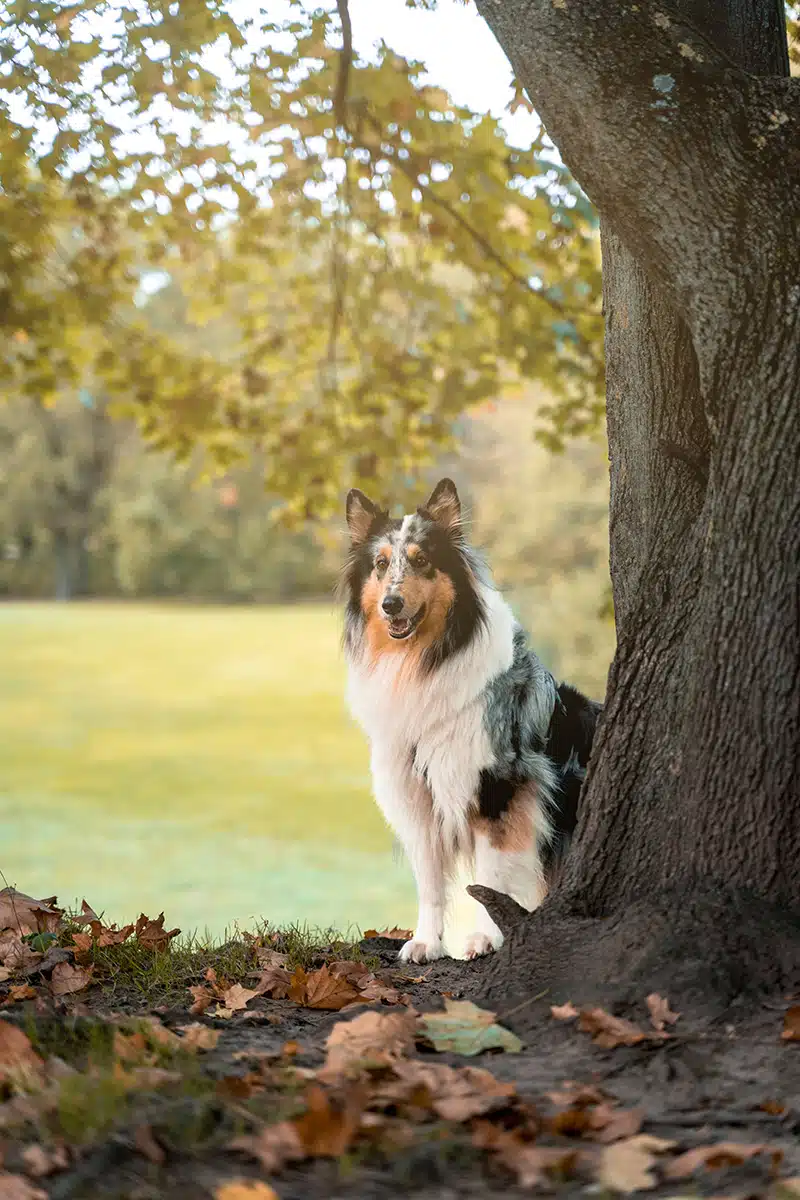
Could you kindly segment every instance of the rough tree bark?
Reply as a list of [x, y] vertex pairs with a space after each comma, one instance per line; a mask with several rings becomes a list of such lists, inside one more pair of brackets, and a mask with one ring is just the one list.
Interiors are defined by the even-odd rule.
[[[800, 81], [790, 80], [782, 4], [773, 0], [477, 0], [569, 167], [601, 212], [603, 240], [611, 494], [610, 539], [618, 645], [575, 842], [561, 886], [538, 914], [524, 920], [506, 907], [503, 920], [516, 931], [510, 946], [547, 941], [546, 924], [572, 914], [573, 926], [559, 926], [591, 987], [589, 962], [611, 979], [601, 960], [625, 947], [614, 978], [654, 971], [688, 939], [701, 943], [685, 986], [710, 987], [709, 962], [726, 1001], [735, 993], [748, 955], [753, 979], [777, 986], [798, 969], [800, 874]], [[560, 965], [549, 950], [538, 966], [552, 977]], [[501, 903], [483, 892], [488, 907]]]

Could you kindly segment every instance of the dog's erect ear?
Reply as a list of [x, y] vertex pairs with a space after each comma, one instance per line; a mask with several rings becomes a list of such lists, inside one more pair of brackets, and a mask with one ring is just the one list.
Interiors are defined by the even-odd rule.
[[346, 519], [353, 545], [360, 545], [366, 540], [371, 526], [378, 513], [378, 509], [368, 497], [358, 489], [349, 490], [346, 501]]
[[424, 506], [425, 511], [441, 526], [448, 532], [453, 533], [459, 530], [461, 522], [461, 505], [455, 484], [448, 478], [444, 478], [437, 484], [428, 500]]

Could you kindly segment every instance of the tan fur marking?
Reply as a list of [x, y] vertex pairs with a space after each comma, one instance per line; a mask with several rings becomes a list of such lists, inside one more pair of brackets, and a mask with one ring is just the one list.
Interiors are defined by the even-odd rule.
[[500, 818], [490, 819], [479, 816], [473, 818], [472, 825], [474, 832], [487, 837], [494, 848], [506, 853], [522, 853], [534, 849], [535, 834], [530, 791], [524, 786], [512, 799], [508, 809]]
[[[386, 653], [404, 656], [403, 671], [396, 677], [395, 686], [399, 688], [415, 670], [424, 651], [443, 633], [449, 611], [455, 598], [455, 591], [450, 578], [438, 571], [433, 579], [408, 575], [395, 590], [403, 597], [407, 612], [414, 614], [424, 604], [427, 611], [414, 635], [407, 640], [392, 639], [388, 630], [388, 625], [381, 612], [381, 604], [388, 586], [389, 574], [380, 579], [374, 571], [362, 590], [361, 604], [366, 620], [366, 636], [372, 660], [376, 661], [379, 656]], [[381, 552], [391, 554], [391, 547], [381, 547]]]

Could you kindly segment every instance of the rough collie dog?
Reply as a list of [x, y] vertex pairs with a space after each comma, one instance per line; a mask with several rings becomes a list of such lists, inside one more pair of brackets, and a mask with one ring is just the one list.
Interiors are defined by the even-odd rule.
[[[529, 911], [538, 906], [554, 880], [576, 824], [579, 796], [600, 708], [571, 687], [557, 684], [527, 644], [524, 634], [463, 532], [460, 501], [454, 483], [444, 478], [417, 512], [394, 521], [356, 488], [348, 493], [346, 511], [351, 543], [344, 574], [346, 608], [344, 641], [348, 668], [348, 703], [369, 738], [375, 798], [410, 859], [417, 886], [419, 911], [415, 934], [400, 950], [400, 959], [421, 962], [442, 957], [447, 886], [461, 860], [471, 864], [474, 881], [510, 895]], [[465, 947], [467, 957], [479, 956], [502, 945], [502, 935], [483, 907], [475, 903], [476, 923]]]

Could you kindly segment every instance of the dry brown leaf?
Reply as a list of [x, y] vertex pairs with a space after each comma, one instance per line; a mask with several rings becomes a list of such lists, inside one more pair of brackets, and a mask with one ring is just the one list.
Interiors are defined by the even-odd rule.
[[354, 1065], [366, 1062], [387, 1063], [408, 1053], [413, 1049], [415, 1036], [416, 1016], [408, 1012], [388, 1013], [368, 1011], [350, 1021], [337, 1022], [326, 1040], [327, 1058], [319, 1078], [332, 1078]]
[[292, 976], [290, 998], [296, 1002], [310, 1008], [332, 1011], [338, 1011], [359, 998], [358, 990], [346, 979], [331, 973], [326, 965], [320, 969], [307, 974], [301, 967], [297, 968]]
[[608, 1144], [631, 1137], [639, 1133], [644, 1119], [644, 1110], [639, 1108], [618, 1110], [605, 1103], [590, 1111], [589, 1118], [589, 1138], [602, 1144]]
[[307, 1111], [292, 1121], [300, 1142], [307, 1156], [337, 1158], [344, 1154], [357, 1134], [367, 1099], [366, 1091], [358, 1087], [352, 1087], [336, 1101], [316, 1082], [308, 1090], [305, 1097]]
[[0, 966], [0, 982], [4, 982], [11, 977], [11, 971], [4, 966]]
[[191, 1015], [200, 1015], [204, 1013], [217, 998], [211, 990], [203, 985], [193, 985], [188, 989], [193, 998], [193, 1003], [189, 1010]]
[[34, 951], [19, 935], [12, 931], [7, 931], [7, 933], [0, 936], [0, 959], [11, 974], [28, 974], [33, 972], [41, 962], [44, 956], [41, 952]]
[[336, 961], [327, 965], [332, 974], [349, 981], [356, 986], [361, 986], [361, 982], [366, 983], [375, 977], [364, 963], [353, 961]]
[[135, 926], [131, 923], [118, 930], [115, 924], [109, 927], [100, 926], [99, 930], [96, 935], [96, 939], [98, 947], [116, 946], [126, 941], [135, 930]]
[[470, 1066], [458, 1068], [436, 1063], [427, 1064], [416, 1060], [401, 1060], [392, 1065], [394, 1074], [407, 1090], [428, 1094], [427, 1106], [444, 1119], [462, 1122], [506, 1106], [516, 1091], [514, 1084], [501, 1082], [486, 1070]]
[[256, 1134], [239, 1136], [230, 1143], [231, 1149], [240, 1151], [258, 1161], [269, 1174], [281, 1170], [286, 1163], [303, 1159], [306, 1155], [295, 1126], [290, 1121], [283, 1121], [277, 1124], [265, 1127]]
[[170, 941], [180, 933], [179, 927], [169, 931], [164, 929], [164, 913], [162, 912], [156, 920], [152, 920], [142, 913], [136, 923], [134, 932], [137, 940], [144, 948], [159, 952], [163, 952], [167, 950]]
[[83, 990], [90, 985], [94, 969], [92, 966], [87, 967], [64, 962], [56, 965], [51, 973], [51, 989], [54, 996], [62, 996], [75, 993]]
[[29, 1180], [22, 1176], [0, 1171], [0, 1200], [48, 1200], [46, 1192], [32, 1184]]
[[634, 1024], [622, 1018], [615, 1017], [599, 1007], [588, 1009], [582, 1009], [580, 1013], [579, 1026], [581, 1030], [592, 1034], [594, 1043], [604, 1048], [611, 1049], [624, 1045], [635, 1045], [656, 1036], [642, 1030]]
[[5, 999], [5, 1004], [11, 1004], [35, 998], [38, 995], [36, 989], [26, 983], [12, 986], [9, 990]]
[[579, 1016], [578, 1010], [573, 1006], [571, 1002], [567, 1002], [563, 1006], [553, 1005], [550, 1008], [551, 1014], [555, 1019], [563, 1021], [573, 1020]]
[[598, 1178], [599, 1182], [614, 1191], [626, 1193], [652, 1188], [658, 1182], [652, 1170], [657, 1160], [656, 1156], [674, 1147], [676, 1143], [646, 1134], [639, 1135], [621, 1140], [604, 1148], [599, 1159]]
[[413, 935], [413, 930], [409, 929], [402, 929], [398, 927], [378, 931], [374, 929], [370, 929], [364, 932], [363, 938], [366, 939], [378, 937], [387, 938], [393, 940], [399, 940], [406, 941], [411, 939]]
[[565, 1090], [545, 1093], [549, 1099], [558, 1106], [571, 1106], [582, 1107], [602, 1104], [607, 1101], [606, 1095], [595, 1086], [576, 1083], [569, 1081], [563, 1085]]
[[255, 990], [259, 994], [267, 995], [278, 1000], [289, 996], [292, 985], [292, 977], [289, 972], [279, 965], [273, 965], [265, 968], [257, 982]]
[[239, 984], [235, 984], [225, 990], [222, 999], [225, 1008], [234, 1012], [243, 1011], [251, 1000], [259, 994], [257, 991], [248, 989]]
[[113, 1040], [113, 1051], [115, 1059], [124, 1062], [139, 1062], [148, 1056], [148, 1046], [143, 1032], [138, 1030], [131, 1034], [124, 1033], [120, 1030], [115, 1030]]
[[55, 897], [44, 900], [38, 900], [18, 891], [10, 886], [0, 890], [0, 930], [12, 929], [19, 937], [44, 931], [55, 932], [60, 927], [63, 910], [55, 908]]
[[784, 1017], [784, 1027], [781, 1036], [782, 1040], [789, 1041], [800, 1041], [800, 1005], [794, 1005], [786, 1010]]
[[764, 1144], [743, 1144], [724, 1141], [712, 1145], [696, 1147], [679, 1156], [667, 1165], [665, 1172], [667, 1179], [686, 1179], [701, 1167], [716, 1169], [739, 1165], [760, 1154], [772, 1155], [773, 1165], [777, 1166], [782, 1157], [782, 1152]]
[[257, 947], [255, 952], [257, 964], [261, 969], [265, 970], [269, 968], [280, 968], [285, 967], [288, 960], [287, 954], [279, 952], [267, 947]]
[[152, 1129], [150, 1125], [144, 1124], [137, 1127], [134, 1136], [134, 1145], [137, 1151], [150, 1162], [162, 1166], [166, 1160], [166, 1154], [163, 1148], [156, 1139]]
[[65, 1145], [57, 1145], [50, 1147], [45, 1147], [37, 1143], [32, 1143], [22, 1151], [21, 1157], [26, 1174], [34, 1178], [42, 1178], [67, 1169], [70, 1161]]
[[473, 1144], [480, 1148], [492, 1151], [505, 1166], [516, 1175], [518, 1183], [525, 1188], [551, 1187], [553, 1178], [563, 1178], [571, 1174], [577, 1162], [579, 1152], [573, 1148], [541, 1147], [523, 1139], [514, 1131], [509, 1131], [483, 1120], [476, 1123], [473, 1129]]
[[72, 949], [74, 950], [76, 962], [85, 965], [89, 960], [93, 945], [93, 939], [91, 933], [78, 932], [72, 934]]
[[74, 923], [81, 924], [91, 925], [95, 923], [100, 925], [100, 918], [92, 908], [88, 904], [85, 899], [82, 899], [81, 912], [73, 917]]
[[200, 1023], [193, 1023], [189, 1025], [180, 1027], [182, 1036], [179, 1043], [183, 1048], [192, 1052], [211, 1050], [215, 1048], [220, 1036], [220, 1032]]
[[679, 1018], [681, 1014], [670, 1011], [668, 1000], [656, 993], [651, 993], [646, 998], [646, 1002], [650, 1015], [651, 1023], [656, 1031], [663, 1032], [666, 1024], [674, 1024]]
[[267, 1184], [259, 1180], [233, 1179], [218, 1186], [213, 1193], [214, 1200], [279, 1200], [278, 1194]]
[[0, 1082], [7, 1080], [10, 1075], [19, 1072], [38, 1072], [42, 1065], [42, 1061], [35, 1052], [27, 1035], [21, 1030], [6, 1020], [0, 1020]]
[[396, 988], [373, 975], [364, 982], [359, 981], [357, 985], [359, 989], [361, 1001], [370, 1002], [379, 1002], [390, 1005], [410, 1004], [410, 996], [401, 992]]

